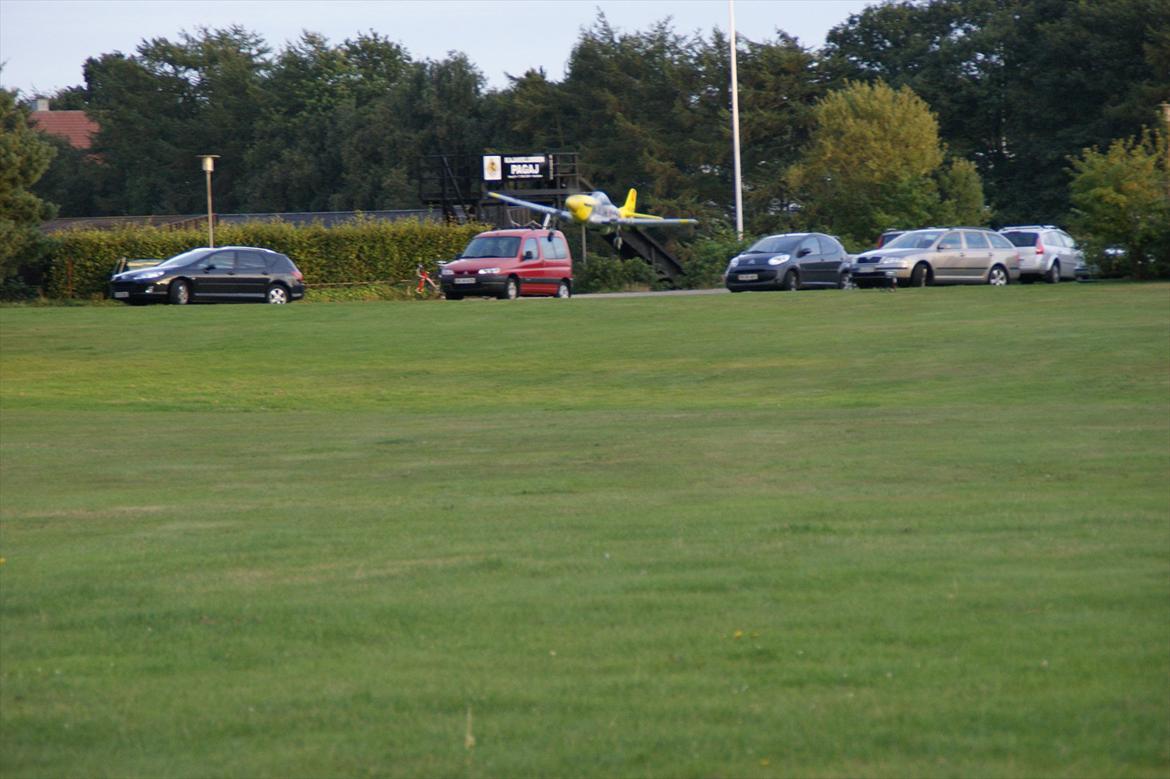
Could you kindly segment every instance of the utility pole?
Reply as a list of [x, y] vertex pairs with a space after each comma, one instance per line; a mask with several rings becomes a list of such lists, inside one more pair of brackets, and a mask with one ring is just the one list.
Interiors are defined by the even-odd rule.
[[208, 246], [214, 248], [214, 223], [212, 199], [212, 187], [211, 182], [214, 169], [214, 160], [220, 157], [218, 155], [198, 155], [202, 160], [202, 169], [205, 173], [206, 177], [206, 188], [208, 223]]
[[734, 0], [728, 0], [729, 4], [730, 48], [730, 82], [732, 105], [732, 126], [735, 194], [736, 226], [737, 240], [743, 240], [742, 187], [740, 143], [737, 68], [737, 54], [734, 6]]

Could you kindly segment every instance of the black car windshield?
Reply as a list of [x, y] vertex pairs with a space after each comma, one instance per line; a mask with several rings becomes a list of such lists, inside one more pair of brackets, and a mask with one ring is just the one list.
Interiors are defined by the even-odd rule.
[[1008, 232], [1003, 234], [1015, 247], [1030, 247], [1036, 244], [1038, 237], [1037, 233], [1033, 232]]
[[188, 251], [174, 256], [155, 266], [158, 268], [167, 268], [184, 267], [217, 250], [208, 248], [201, 248]]
[[462, 259], [515, 257], [517, 255], [521, 238], [512, 236], [481, 236], [473, 239], [468, 245], [461, 256]]
[[780, 253], [791, 252], [796, 243], [806, 236], [802, 234], [800, 235], [790, 235], [770, 236], [762, 239], [747, 249], [745, 253]]
[[905, 233], [899, 236], [882, 247], [884, 249], [929, 249], [945, 231], [939, 230], [919, 230]]

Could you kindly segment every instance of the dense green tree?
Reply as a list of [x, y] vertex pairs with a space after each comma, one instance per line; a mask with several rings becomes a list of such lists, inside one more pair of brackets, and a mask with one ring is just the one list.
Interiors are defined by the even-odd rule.
[[[248, 155], [249, 182], [246, 187], [245, 205], [251, 211], [314, 210], [336, 210], [351, 207], [340, 193], [347, 170], [345, 151], [350, 138], [361, 130], [363, 111], [370, 103], [386, 96], [401, 80], [409, 67], [410, 59], [402, 47], [372, 33], [333, 47], [321, 36], [308, 32], [276, 57], [265, 85], [268, 95], [266, 111]], [[358, 196], [352, 207], [369, 209], [383, 206], [379, 201]], [[352, 161], [360, 168], [368, 167], [368, 161]]]
[[947, 165], [936, 172], [940, 201], [936, 217], [937, 223], [941, 224], [981, 226], [987, 224], [989, 217], [989, 210], [986, 206], [981, 178], [975, 165], [971, 161], [960, 158], [952, 158]]
[[1124, 254], [1099, 255], [1107, 273], [1143, 277], [1170, 277], [1170, 152], [1167, 148], [1170, 136], [1144, 131], [1140, 137], [1117, 139], [1104, 151], [1086, 149], [1072, 161], [1071, 197], [1074, 223], [1089, 239], [1089, 246], [1094, 249], [1112, 246], [1124, 248]]
[[[945, 158], [939, 141], [937, 120], [925, 103], [907, 87], [894, 90], [881, 81], [872, 84], [854, 83], [821, 99], [813, 110], [816, 123], [811, 140], [800, 162], [790, 168], [789, 181], [800, 197], [801, 217], [804, 225], [830, 230], [854, 247], [868, 244], [885, 228], [927, 225], [954, 208], [940, 199], [936, 178]], [[955, 178], [970, 175], [971, 169], [960, 166]]]
[[67, 217], [89, 216], [94, 214], [94, 194], [103, 173], [98, 162], [86, 150], [74, 148], [65, 138], [44, 134], [41, 138], [55, 149], [52, 161], [44, 174], [32, 188], [36, 195], [57, 207], [58, 216]]
[[1164, 0], [933, 0], [929, 2], [895, 2], [872, 6], [830, 31], [821, 67], [829, 79], [884, 80], [895, 87], [907, 85], [924, 98], [939, 115], [940, 132], [956, 155], [971, 159], [978, 165], [999, 221], [1058, 221], [1068, 209], [1068, 182], [1064, 159], [1087, 146], [1104, 145], [1114, 138], [1133, 134], [1150, 119], [1154, 104], [1170, 97], [1170, 5]]
[[141, 44], [135, 55], [109, 54], [87, 61], [85, 68], [89, 111], [102, 126], [91, 149], [102, 161], [103, 176], [97, 196], [99, 208], [108, 213], [198, 213], [204, 209], [203, 177], [196, 154], [220, 154], [214, 179], [217, 210], [232, 211], [238, 207], [246, 169], [244, 164], [265, 108], [264, 78], [268, 67], [268, 49], [257, 35], [235, 27], [225, 30], [201, 30], [195, 35], [184, 33], [178, 42], [158, 38]]
[[54, 152], [53, 146], [42, 138], [40, 134], [28, 126], [28, 111], [17, 103], [17, 94], [0, 88], [0, 282], [4, 281], [25, 266], [37, 260], [40, 237], [37, 228], [40, 223], [53, 215], [54, 208], [33, 193], [32, 188], [48, 167]]
[[[813, 124], [813, 106], [825, 93], [824, 87], [815, 76], [815, 56], [800, 47], [793, 37], [780, 33], [774, 41], [757, 43], [744, 40], [737, 51], [739, 86], [742, 167], [745, 192], [744, 197], [747, 227], [754, 232], [770, 232], [790, 228], [793, 221], [793, 195], [784, 172], [797, 160], [802, 149], [808, 142]], [[721, 123], [730, 145], [730, 117], [720, 115]], [[726, 56], [715, 47], [710, 56], [718, 62], [726, 62]], [[728, 198], [732, 179], [726, 178], [722, 197]], [[715, 46], [723, 46], [716, 37]]]

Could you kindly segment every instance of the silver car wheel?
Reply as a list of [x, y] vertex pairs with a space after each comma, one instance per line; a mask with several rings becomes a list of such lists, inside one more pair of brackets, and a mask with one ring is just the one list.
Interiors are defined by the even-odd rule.
[[924, 287], [928, 285], [930, 278], [930, 272], [929, 267], [924, 261], [916, 265], [912, 271], [910, 282], [910, 286], [917, 287]]
[[1006, 286], [1008, 283], [1008, 275], [1005, 269], [1001, 266], [997, 265], [990, 270], [988, 277], [988, 284], [994, 286]]
[[277, 285], [269, 286], [266, 297], [266, 302], [270, 304], [284, 304], [288, 303], [288, 292], [283, 286]]
[[556, 295], [557, 298], [567, 299], [571, 297], [571, 289], [568, 283], [569, 282], [561, 281], [558, 287]]
[[507, 280], [504, 297], [509, 300], [516, 300], [520, 295], [520, 286], [518, 281], [514, 278], [510, 278]]
[[168, 291], [168, 298], [170, 303], [177, 305], [183, 305], [190, 302], [190, 289], [186, 281], [180, 279], [172, 282]]

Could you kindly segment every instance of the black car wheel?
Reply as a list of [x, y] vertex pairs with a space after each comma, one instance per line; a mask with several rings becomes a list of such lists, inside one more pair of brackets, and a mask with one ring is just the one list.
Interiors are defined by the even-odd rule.
[[269, 285], [266, 295], [266, 302], [269, 304], [285, 304], [289, 302], [289, 295], [288, 291], [283, 285], [277, 284]]
[[190, 302], [191, 297], [188, 283], [181, 278], [171, 283], [168, 289], [168, 299], [171, 304], [180, 305], [184, 305]]
[[1008, 273], [1004, 267], [1000, 265], [996, 265], [989, 271], [987, 283], [993, 286], [1006, 286], [1009, 282], [1009, 278]]
[[559, 284], [556, 295], [557, 298], [567, 299], [571, 297], [571, 287], [567, 281], [562, 280]]
[[1060, 265], [1058, 261], [1054, 261], [1051, 267], [1045, 275], [1045, 281], [1048, 283], [1058, 283], [1061, 279]]
[[505, 289], [502, 295], [502, 299], [514, 300], [520, 297], [520, 283], [516, 278], [510, 277], [507, 281]]
[[916, 265], [912, 271], [910, 285], [914, 287], [924, 287], [929, 284], [930, 276], [929, 266], [924, 262]]
[[786, 271], [781, 283], [781, 289], [785, 291], [796, 291], [799, 287], [799, 281], [796, 272], [790, 269], [791, 270]]
[[838, 281], [838, 289], [847, 290], [856, 288], [852, 275], [848, 270], [840, 274]]

